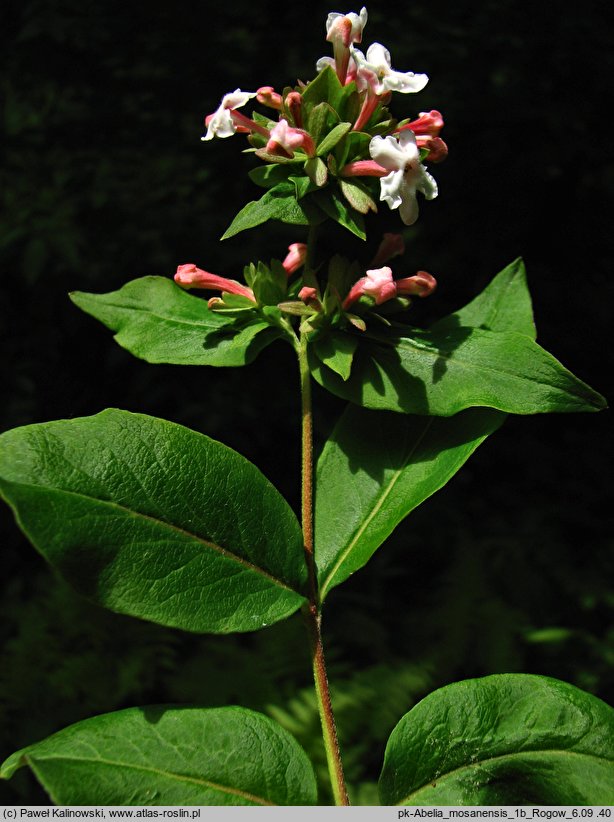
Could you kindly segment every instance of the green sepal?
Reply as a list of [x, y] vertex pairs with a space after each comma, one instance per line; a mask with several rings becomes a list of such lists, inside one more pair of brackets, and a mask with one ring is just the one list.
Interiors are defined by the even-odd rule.
[[354, 354], [359, 341], [356, 338], [346, 334], [343, 334], [333, 331], [316, 340], [313, 345], [315, 353], [322, 362], [329, 368], [339, 375], [343, 380], [347, 380], [350, 375]]
[[431, 693], [402, 718], [391, 734], [386, 750], [379, 786], [382, 805], [420, 806], [523, 805], [614, 805], [614, 710], [596, 697], [566, 683], [546, 677], [520, 674], [502, 674], [455, 683]]
[[294, 738], [276, 722], [265, 715], [240, 707], [203, 708], [155, 705], [127, 709], [91, 718], [70, 726], [37, 743], [22, 749], [7, 759], [0, 770], [0, 778], [9, 779], [20, 768], [29, 767], [54, 803], [61, 806], [224, 806], [313, 805], [317, 800], [317, 788], [312, 765]]
[[164, 420], [110, 408], [94, 416], [25, 426], [0, 434], [0, 493], [14, 511], [18, 524], [45, 559], [81, 594], [114, 611], [191, 632], [223, 633], [256, 630], [293, 614], [304, 602], [302, 591], [306, 579], [300, 526], [287, 503], [256, 467], [231, 449], [197, 432]]
[[[262, 349], [278, 338], [279, 333], [255, 314], [252, 322], [236, 325], [232, 319], [208, 308], [207, 301], [188, 293], [169, 278], [150, 276], [131, 281], [118, 290], [104, 294], [72, 292], [69, 297], [81, 310], [97, 319], [113, 332], [116, 342], [135, 356], [148, 362], [184, 365], [241, 366], [252, 361]], [[249, 302], [244, 299], [235, 307], [250, 310]]]
[[279, 260], [271, 260], [270, 266], [261, 261], [254, 265], [253, 263], [246, 267], [245, 278], [253, 290], [259, 306], [275, 306], [280, 302], [286, 299], [287, 293], [288, 278], [283, 266]]

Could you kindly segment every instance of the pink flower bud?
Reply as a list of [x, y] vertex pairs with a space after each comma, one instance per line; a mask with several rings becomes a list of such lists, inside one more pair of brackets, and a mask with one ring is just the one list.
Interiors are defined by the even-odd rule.
[[363, 176], [370, 176], [383, 177], [389, 174], [389, 171], [374, 161], [372, 160], [359, 160], [346, 164], [339, 173], [342, 177]]
[[269, 137], [266, 147], [266, 151], [270, 154], [277, 154], [290, 158], [294, 156], [294, 150], [300, 148], [309, 156], [315, 156], [315, 145], [311, 136], [303, 130], [291, 127], [286, 120], [282, 118], [274, 127], [271, 131]]
[[254, 294], [251, 289], [235, 280], [226, 278], [210, 273], [198, 268], [195, 264], [183, 264], [178, 267], [174, 279], [177, 284], [184, 288], [195, 288], [215, 290], [240, 295], [246, 297], [256, 303]]
[[397, 256], [404, 254], [405, 248], [403, 237], [401, 234], [388, 232], [385, 233], [371, 265], [375, 267], [380, 266]]
[[443, 127], [444, 123], [441, 113], [435, 109], [428, 112], [421, 112], [419, 118], [399, 128], [398, 131], [409, 129], [413, 131], [415, 135], [426, 135], [432, 138], [438, 136]]
[[274, 91], [273, 87], [269, 86], [258, 88], [256, 96], [257, 101], [261, 104], [277, 110], [280, 110], [282, 106], [282, 96]]
[[425, 271], [418, 271], [414, 276], [396, 280], [397, 293], [400, 295], [412, 295], [420, 297], [427, 297], [434, 291], [437, 285], [436, 279], [429, 273]]
[[302, 119], [302, 97], [300, 93], [293, 91], [288, 93], [285, 99], [285, 104], [292, 119], [296, 127], [301, 128], [303, 124]]
[[299, 299], [303, 301], [306, 305], [310, 305], [316, 307], [320, 307], [320, 302], [318, 296], [317, 290], [315, 287], [305, 286], [299, 291], [298, 295]]
[[304, 243], [291, 243], [288, 248], [288, 253], [282, 264], [288, 276], [289, 276], [299, 269], [305, 262], [307, 251], [307, 245]]
[[441, 138], [437, 137], [431, 139], [427, 139], [423, 144], [420, 141], [425, 138], [417, 137], [417, 144], [419, 148], [428, 148], [429, 153], [424, 162], [437, 163], [444, 161], [448, 154], [448, 148], [445, 142]]
[[392, 277], [392, 272], [389, 267], [385, 266], [383, 268], [368, 270], [365, 277], [360, 278], [353, 286], [343, 302], [343, 308], [346, 309], [359, 299], [361, 296], [366, 295], [374, 298], [376, 306], [397, 296], [397, 287]]

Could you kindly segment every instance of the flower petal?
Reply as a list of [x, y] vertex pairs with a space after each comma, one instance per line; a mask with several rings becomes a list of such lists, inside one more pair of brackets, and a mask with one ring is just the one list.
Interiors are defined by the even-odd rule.
[[206, 118], [206, 123], [208, 128], [203, 140], [212, 140], [214, 137], [225, 138], [232, 136], [236, 133], [236, 128], [231, 115], [231, 110], [241, 107], [247, 103], [252, 98], [257, 96], [257, 93], [243, 92], [238, 88], [233, 92], [229, 93], [224, 96], [217, 110]]
[[407, 163], [417, 159], [418, 155], [418, 150], [414, 139], [413, 152], [411, 147], [405, 148], [403, 144], [392, 135], [382, 137], [378, 135], [371, 139], [369, 146], [369, 152], [373, 160], [384, 168], [390, 171], [403, 169]]
[[380, 200], [386, 202], [392, 210], [399, 207], [403, 200], [401, 192], [403, 185], [403, 170], [391, 171], [387, 176], [380, 178]]
[[427, 85], [429, 77], [425, 74], [416, 74], [412, 72], [400, 72], [390, 69], [382, 79], [382, 84], [387, 91], [396, 91], [402, 93], [413, 93], [421, 91]]

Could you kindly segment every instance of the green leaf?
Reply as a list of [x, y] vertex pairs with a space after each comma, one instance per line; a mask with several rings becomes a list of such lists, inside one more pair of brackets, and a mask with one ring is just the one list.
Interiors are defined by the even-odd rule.
[[407, 329], [411, 336], [365, 332], [356, 353], [350, 378], [346, 382], [324, 367], [318, 357], [310, 356], [310, 367], [316, 380], [334, 394], [368, 408], [418, 414], [450, 416], [470, 406], [485, 406], [516, 414], [529, 414], [543, 412], [571, 412], [600, 410], [605, 407], [605, 399], [572, 374], [528, 336], [517, 333], [502, 333], [462, 326], [449, 331]]
[[227, 239], [243, 231], [257, 226], [269, 220], [275, 219], [285, 223], [300, 225], [318, 224], [323, 218], [318, 209], [304, 200], [298, 202], [295, 195], [295, 186], [289, 180], [278, 184], [265, 193], [259, 200], [250, 202], [238, 213], [221, 239]]
[[[324, 448], [317, 465], [315, 528], [317, 562], [321, 597], [325, 598], [329, 590], [364, 565], [402, 519], [426, 499], [446, 484], [487, 436], [503, 424], [506, 414], [492, 409], [467, 409], [452, 417], [421, 417], [370, 410], [349, 404]], [[460, 319], [466, 324], [489, 325], [492, 331], [514, 330], [529, 333], [534, 330], [532, 308], [522, 264], [518, 261], [497, 275], [480, 297], [464, 309], [441, 322], [455, 329]], [[334, 269], [337, 277], [346, 273], [339, 258]], [[338, 285], [342, 293], [348, 288]]]
[[535, 340], [536, 334], [530, 295], [527, 287], [525, 267], [522, 259], [518, 258], [500, 272], [478, 296], [463, 308], [434, 324], [431, 329], [439, 332], [451, 330], [460, 326], [468, 326], [501, 332], [511, 331], [524, 334]]
[[372, 412], [350, 405], [342, 415], [325, 446], [317, 463], [315, 528], [316, 554], [321, 599], [325, 598], [331, 588], [341, 583], [368, 561], [375, 551], [410, 512], [445, 485], [489, 434], [502, 424], [506, 416], [490, 409], [470, 409], [450, 418], [406, 416], [389, 412]]
[[393, 731], [387, 746], [380, 782], [381, 802], [385, 805], [614, 805], [614, 710], [600, 700], [570, 685], [550, 678], [518, 674], [504, 674], [455, 683], [430, 694], [404, 716]]
[[255, 167], [248, 172], [248, 175], [253, 182], [264, 188], [270, 189], [281, 183], [285, 182], [293, 171], [285, 166], [276, 163], [267, 165]]
[[361, 239], [366, 240], [366, 233], [364, 219], [363, 215], [350, 207], [342, 197], [329, 187], [325, 190], [321, 190], [313, 194], [313, 198], [321, 210], [327, 215]]
[[345, 95], [344, 91], [335, 72], [330, 66], [326, 66], [307, 86], [302, 94], [302, 103], [304, 108], [309, 112], [311, 108], [323, 102], [328, 103], [334, 111], [338, 110], [338, 104]]
[[[307, 174], [307, 176], [292, 176], [288, 178], [295, 188], [295, 197], [298, 202], [300, 200], [312, 191], [317, 190], [318, 186], [316, 182]], [[306, 167], [310, 161], [308, 160], [305, 164]], [[324, 169], [326, 171], [325, 166]]]
[[333, 332], [316, 340], [314, 344], [315, 352], [322, 362], [336, 373], [340, 375], [343, 380], [347, 380], [350, 375], [353, 357], [358, 343], [356, 338], [348, 335]]
[[324, 137], [317, 147], [317, 155], [321, 157], [329, 153], [337, 144], [349, 131], [352, 127], [351, 123], [339, 123]]
[[13, 509], [20, 527], [43, 556], [79, 592], [111, 610], [189, 631], [221, 633], [255, 630], [293, 614], [304, 602], [301, 592], [305, 579], [301, 529], [292, 510], [256, 467], [231, 449], [205, 436], [165, 420], [111, 409], [91, 417], [30, 425], [0, 435], [0, 493]]
[[40, 742], [22, 749], [7, 759], [0, 770], [0, 777], [8, 779], [21, 767], [28, 765], [56, 805], [104, 806], [109, 805], [179, 806], [202, 805], [232, 806], [275, 805], [311, 805], [317, 801], [315, 777], [311, 763], [294, 738], [273, 720], [259, 713], [239, 707], [205, 708], [153, 706], [124, 710], [91, 718], [68, 727]]
[[258, 303], [267, 306], [274, 306], [286, 298], [288, 277], [280, 261], [272, 259], [270, 267], [259, 261], [251, 284]]
[[247, 326], [235, 327], [233, 320], [210, 311], [205, 300], [191, 295], [167, 278], [150, 276], [131, 281], [118, 290], [105, 294], [74, 292], [70, 294], [71, 300], [85, 312], [96, 318], [115, 333], [115, 340], [132, 354], [148, 362], [187, 365], [240, 366], [252, 361], [263, 348], [279, 337], [279, 332], [257, 318]]
[[326, 164], [318, 157], [313, 157], [308, 159], [305, 163], [304, 169], [309, 179], [317, 188], [321, 188], [326, 184], [328, 177], [328, 170]]
[[363, 214], [367, 214], [370, 211], [377, 212], [377, 208], [376, 204], [367, 188], [358, 181], [349, 179], [340, 179], [340, 188], [345, 198], [354, 209]]

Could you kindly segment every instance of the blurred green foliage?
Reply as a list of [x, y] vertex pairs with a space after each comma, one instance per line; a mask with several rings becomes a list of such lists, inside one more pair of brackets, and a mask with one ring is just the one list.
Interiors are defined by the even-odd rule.
[[[70, 289], [108, 291], [141, 274], [172, 275], [177, 264], [190, 262], [234, 278], [251, 258], [279, 256], [297, 232], [276, 225], [221, 244], [217, 240], [242, 204], [257, 195], [245, 173], [254, 163], [239, 139], [201, 144], [202, 119], [227, 91], [311, 79], [315, 60], [328, 52], [323, 26], [329, 5], [223, 4], [56, 0], [7, 0], [0, 20], [4, 131], [0, 233], [0, 332], [3, 338], [1, 428], [120, 407], [171, 418], [220, 439], [253, 460], [297, 507], [299, 457], [297, 376], [291, 350], [274, 345], [247, 369], [222, 371], [145, 365], [116, 347], [105, 330], [74, 309], [65, 295]], [[509, 420], [448, 487], [411, 516], [369, 565], [330, 597], [324, 627], [348, 775], [354, 797], [369, 803], [389, 730], [415, 700], [439, 685], [468, 676], [507, 671], [542, 673], [568, 680], [614, 703], [614, 606], [608, 450], [612, 440], [608, 415]], [[437, 107], [446, 119], [447, 163], [434, 169], [441, 193], [406, 234], [409, 250], [397, 271], [431, 270], [441, 285], [418, 319], [442, 315], [464, 303], [518, 253], [525, 256], [541, 342], [587, 382], [610, 397], [611, 363], [613, 149], [602, 130], [613, 60], [604, 1], [590, 0], [577, 7], [512, 0], [487, 0], [479, 6], [464, 1], [372, 6], [364, 42], [383, 41], [391, 50], [395, 67], [427, 72], [432, 80], [421, 95], [392, 101], [400, 117]], [[82, 717], [134, 704], [191, 701], [209, 705], [236, 703], [267, 711], [284, 723], [323, 767], [308, 661], [298, 618], [251, 636], [195, 637], [101, 612], [60, 585], [18, 533], [6, 508], [2, 510], [4, 591], [0, 605], [0, 745], [2, 756]], [[25, 773], [0, 790], [6, 802], [46, 802]], [[315, 388], [320, 441], [330, 429], [342, 404]], [[340, 234], [333, 242], [359, 254], [360, 243]], [[382, 229], [400, 226], [388, 209], [377, 217]]]

